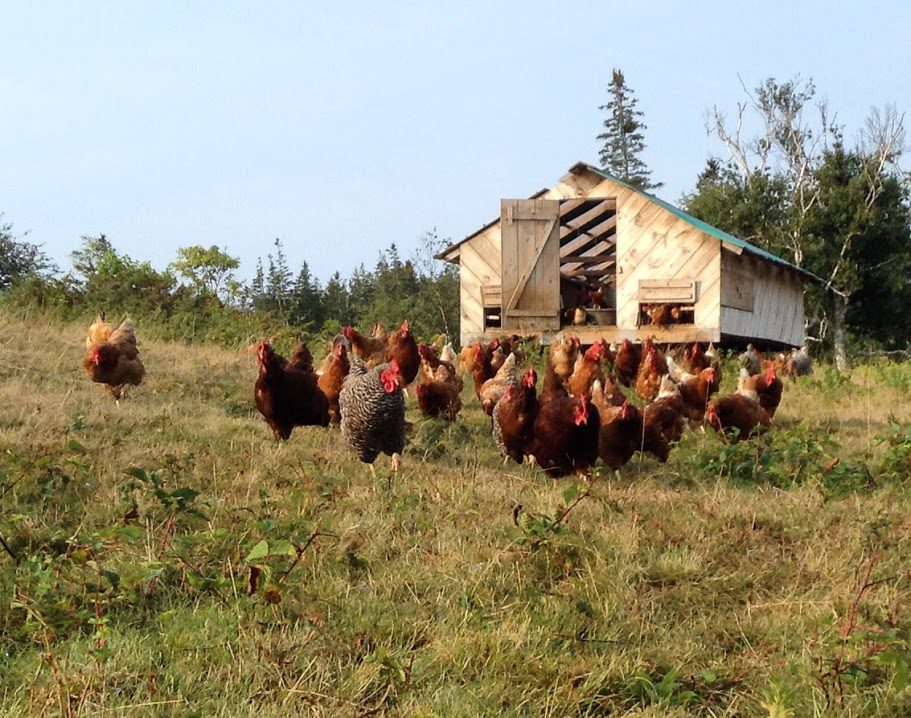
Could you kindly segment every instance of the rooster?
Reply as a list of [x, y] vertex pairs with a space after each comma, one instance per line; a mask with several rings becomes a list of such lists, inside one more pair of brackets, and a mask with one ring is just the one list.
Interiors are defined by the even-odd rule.
[[411, 384], [415, 379], [420, 368], [420, 356], [417, 345], [410, 331], [409, 321], [405, 320], [399, 330], [389, 338], [386, 353], [387, 362], [397, 362], [404, 387]]
[[321, 372], [318, 379], [318, 386], [325, 395], [329, 404], [329, 414], [331, 423], [338, 424], [341, 419], [339, 403], [339, 396], [344, 380], [350, 370], [350, 363], [346, 346], [343, 341], [338, 341], [321, 366]]
[[502, 456], [512, 459], [517, 463], [522, 463], [526, 448], [531, 440], [534, 424], [539, 408], [536, 392], [537, 375], [534, 368], [529, 368], [523, 377], [519, 386], [510, 386], [494, 408], [492, 416], [492, 425], [493, 437]]
[[373, 471], [373, 463], [381, 452], [391, 456], [391, 464], [394, 471], [398, 470], [400, 459], [405, 443], [405, 402], [402, 392], [402, 379], [398, 365], [395, 361], [368, 369], [357, 355], [351, 358], [350, 371], [344, 382], [339, 398], [342, 436], [350, 448], [355, 451], [362, 462], [368, 463]]
[[295, 427], [308, 425], [327, 426], [329, 422], [329, 402], [326, 396], [318, 387], [315, 373], [292, 366], [274, 351], [270, 343], [264, 340], [258, 346], [259, 373], [254, 389], [254, 397], [256, 405], [275, 435], [276, 439], [287, 440]]
[[138, 385], [142, 382], [145, 372], [144, 366], [139, 357], [133, 322], [127, 318], [116, 328], [105, 321], [104, 314], [100, 314], [89, 328], [86, 344], [87, 350], [83, 363], [86, 374], [91, 381], [102, 384], [118, 403], [124, 394], [127, 385]]
[[596, 463], [598, 456], [599, 415], [594, 405], [584, 397], [563, 397], [541, 406], [534, 422], [531, 441], [526, 452], [550, 477], [560, 477], [575, 472], [583, 472]]

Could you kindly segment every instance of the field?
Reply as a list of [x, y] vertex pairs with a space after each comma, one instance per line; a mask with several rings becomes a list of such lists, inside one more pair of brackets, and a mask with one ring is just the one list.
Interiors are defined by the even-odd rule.
[[303, 429], [278, 446], [251, 404], [256, 365], [248, 352], [160, 342], [138, 329], [148, 380], [118, 405], [82, 375], [84, 326], [0, 316], [0, 533], [10, 551], [0, 550], [0, 715], [5, 716], [535, 716], [909, 716], [911, 499], [907, 479], [911, 463], [911, 367], [887, 363], [857, 367], [846, 380], [825, 367], [797, 385], [788, 384], [773, 434], [732, 448], [710, 435], [690, 431], [666, 465], [636, 459], [620, 473], [604, 471], [587, 485], [500, 462], [478, 404], [466, 387], [466, 409], [454, 427], [423, 420], [409, 399], [410, 443], [398, 476], [380, 459], [376, 478], [341, 446], [338, 430]]

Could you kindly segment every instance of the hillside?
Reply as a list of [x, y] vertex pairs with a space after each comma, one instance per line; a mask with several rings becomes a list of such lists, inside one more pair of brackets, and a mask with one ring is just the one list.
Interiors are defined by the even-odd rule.
[[771, 435], [730, 448], [711, 435], [690, 431], [666, 465], [635, 460], [617, 476], [604, 470], [589, 488], [500, 461], [470, 386], [465, 389], [465, 411], [453, 427], [423, 420], [409, 399], [410, 443], [397, 477], [380, 458], [376, 478], [341, 445], [338, 429], [297, 429], [289, 442], [278, 446], [252, 405], [255, 358], [246, 352], [149, 340], [137, 326], [147, 379], [117, 406], [81, 370], [85, 327], [0, 316], [0, 534], [18, 560], [0, 551], [0, 716], [486, 716], [909, 716], [911, 503], [907, 479], [911, 461], [911, 366], [890, 364], [857, 367], [846, 381], [825, 366], [798, 385], [788, 385]]

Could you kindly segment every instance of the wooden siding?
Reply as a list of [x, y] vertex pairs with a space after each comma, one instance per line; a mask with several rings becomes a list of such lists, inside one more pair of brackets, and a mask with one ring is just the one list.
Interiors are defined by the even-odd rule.
[[[686, 222], [641, 194], [591, 172], [569, 173], [550, 189], [536, 195], [535, 199], [616, 198], [616, 215], [608, 220], [616, 223], [616, 327], [592, 327], [564, 328], [573, 334], [599, 336], [614, 340], [654, 335], [659, 342], [693, 341], [719, 341], [723, 334], [734, 337], [747, 337], [794, 345], [802, 345], [804, 316], [802, 279], [794, 272], [740, 250], [738, 254], [719, 240]], [[478, 338], [502, 335], [506, 329], [485, 331], [480, 287], [501, 285], [501, 223], [494, 222], [444, 256], [460, 263], [461, 319], [460, 335], [463, 345]], [[695, 294], [695, 325], [673, 325], [661, 331], [652, 326], [637, 327], [641, 283], [658, 280], [693, 281]], [[526, 332], [550, 335], [549, 327], [532, 328], [534, 318], [529, 317]]]
[[[723, 335], [769, 341], [794, 346], [801, 346], [804, 342], [804, 317], [803, 284], [794, 271], [759, 260], [745, 252], [740, 254], [725, 250], [722, 254], [721, 270], [724, 301], [721, 312], [721, 328]], [[752, 311], [745, 310], [745, 296], [751, 296]]]
[[640, 282], [659, 280], [682, 280], [695, 282], [695, 326], [659, 330], [653, 327], [641, 327], [644, 331], [653, 333], [659, 341], [672, 341], [669, 336], [688, 333], [713, 341], [720, 340], [720, 241], [692, 226], [638, 193], [604, 178], [592, 191], [592, 195], [617, 196], [617, 328], [625, 336], [638, 335], [639, 294]]
[[[461, 247], [460, 264], [460, 334], [464, 344], [464, 338], [470, 334], [478, 334], [484, 331], [484, 319], [481, 286], [500, 285], [501, 264], [498, 227], [492, 227]], [[496, 238], [489, 236], [496, 228]]]

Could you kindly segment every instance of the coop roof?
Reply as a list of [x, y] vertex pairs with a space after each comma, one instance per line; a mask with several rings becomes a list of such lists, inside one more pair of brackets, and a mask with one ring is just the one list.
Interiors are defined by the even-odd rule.
[[[824, 281], [815, 275], [783, 259], [748, 242], [725, 232], [691, 215], [651, 194], [633, 186], [601, 169], [580, 161], [570, 168], [570, 173], [577, 175], [589, 172], [623, 186], [646, 197], [651, 201], [692, 226], [720, 240], [738, 254], [745, 251], [764, 260], [781, 265], [797, 272], [806, 278], [818, 282]], [[456, 261], [458, 255], [452, 252], [500, 221], [498, 217], [465, 238], [451, 245], [437, 255], [438, 260]], [[532, 195], [531, 200], [546, 194], [548, 189], [543, 189]]]

